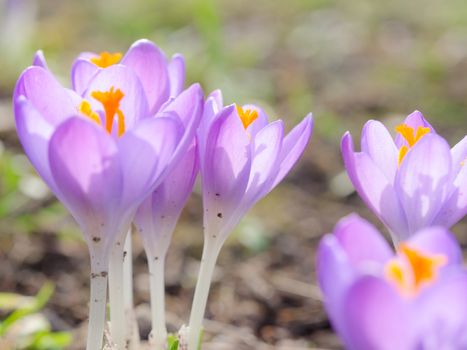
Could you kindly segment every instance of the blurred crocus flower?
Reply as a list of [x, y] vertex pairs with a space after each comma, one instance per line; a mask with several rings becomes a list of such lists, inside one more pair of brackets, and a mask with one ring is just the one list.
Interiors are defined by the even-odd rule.
[[195, 349], [198, 340], [200, 327], [206, 304], [211, 277], [218, 254], [226, 238], [250, 208], [274, 188], [287, 174], [303, 152], [310, 138], [312, 130], [312, 118], [309, 114], [288, 134], [284, 136], [284, 126], [281, 120], [269, 122], [267, 116], [259, 107], [251, 105], [239, 106], [232, 105], [224, 107], [220, 91], [216, 91], [207, 98], [202, 122], [198, 133], [200, 168], [202, 179], [204, 215], [204, 241], [203, 256], [190, 321], [190, 331], [189, 350]]
[[395, 128], [398, 134], [395, 141], [382, 123], [372, 120], [368, 121], [363, 128], [361, 140], [361, 152], [354, 152], [351, 134], [347, 132], [342, 139], [341, 148], [346, 170], [356, 190], [367, 205], [380, 219], [390, 231], [394, 241], [406, 239], [422, 228], [434, 225], [439, 225], [449, 228], [464, 217], [467, 212], [467, 169], [465, 165], [467, 157], [467, 136], [451, 149], [446, 141], [436, 133], [420, 112], [415, 111], [400, 125]]
[[[89, 247], [92, 265], [92, 276], [107, 276], [109, 255], [115, 245], [121, 246], [138, 207], [151, 191], [161, 183], [169, 170], [179, 161], [193, 141], [202, 108], [202, 91], [198, 85], [193, 85], [174, 98], [170, 98], [169, 68], [162, 53], [153, 43], [143, 40], [134, 44], [121, 60], [127, 64], [120, 64], [115, 61], [105, 67], [97, 67], [92, 75], [87, 75], [75, 66], [73, 72], [74, 90], [62, 87], [47, 68], [43, 55], [39, 51], [34, 60], [35, 66], [28, 67], [18, 80], [13, 97], [18, 136], [31, 162], [52, 190], [80, 225]], [[100, 322], [89, 329], [95, 336], [90, 345], [92, 349], [100, 347], [105, 317]], [[99, 297], [91, 299], [103, 302], [105, 316], [105, 289]], [[121, 263], [122, 258], [118, 255], [117, 260]], [[91, 307], [91, 324], [93, 315]], [[101, 283], [101, 289], [106, 287]]]
[[356, 215], [351, 215], [341, 220], [335, 228], [333, 234], [326, 235], [320, 243], [317, 256], [317, 269], [319, 284], [323, 292], [325, 305], [333, 326], [348, 349], [363, 350], [408, 350], [467, 349], [467, 273], [462, 266], [462, 256], [460, 248], [455, 239], [445, 228], [439, 227], [426, 228], [413, 235], [410, 239], [399, 244], [395, 254], [377, 230], [367, 222]]

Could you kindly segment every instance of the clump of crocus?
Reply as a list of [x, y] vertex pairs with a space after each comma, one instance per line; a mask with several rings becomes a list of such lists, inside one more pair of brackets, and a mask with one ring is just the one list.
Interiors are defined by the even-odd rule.
[[446, 141], [434, 131], [433, 127], [426, 121], [420, 112], [416, 111], [407, 117], [403, 123], [396, 127], [397, 135], [395, 141], [382, 123], [372, 120], [368, 121], [363, 128], [361, 140], [361, 152], [354, 152], [351, 134], [346, 132], [342, 140], [341, 148], [346, 170], [359, 195], [390, 231], [394, 241], [406, 239], [420, 229], [434, 225], [439, 225], [449, 228], [465, 216], [467, 212], [467, 167], [465, 166], [467, 157], [467, 136], [451, 149]]
[[267, 116], [259, 107], [251, 105], [241, 106], [230, 105], [224, 108], [220, 92], [216, 91], [208, 97], [202, 122], [198, 132], [200, 171], [202, 177], [204, 216], [204, 245], [200, 269], [193, 302], [189, 325], [189, 350], [196, 350], [211, 282], [212, 275], [219, 252], [226, 238], [250, 208], [274, 188], [287, 174], [303, 152], [310, 138], [312, 130], [312, 118], [310, 114], [285, 137], [282, 120], [268, 122]]
[[467, 348], [467, 338], [465, 331], [467, 324], [467, 272], [462, 266], [462, 256], [460, 248], [455, 239], [445, 228], [439, 227], [426, 228], [416, 233], [408, 240], [398, 244], [394, 253], [378, 231], [370, 224], [356, 215], [351, 215], [341, 220], [336, 226], [333, 234], [326, 235], [320, 243], [317, 256], [317, 269], [319, 284], [323, 292], [325, 305], [333, 326], [348, 349], [401, 350], [412, 350], [463, 349]]
[[135, 43], [125, 55], [103, 53], [99, 55], [89, 53], [75, 62], [72, 74], [73, 90], [62, 87], [48, 69], [42, 54], [37, 54], [34, 61], [35, 65], [26, 69], [18, 80], [13, 98], [18, 136], [30, 161], [61, 202], [66, 206], [81, 227], [91, 255], [91, 289], [90, 318], [87, 349], [100, 349], [104, 327], [108, 265], [111, 260], [110, 290], [112, 338], [119, 348], [124, 348], [126, 323], [123, 309], [122, 266], [124, 240], [139, 204], [165, 179], [167, 174], [183, 156], [193, 140], [202, 107], [202, 91], [197, 84], [180, 93], [183, 76], [183, 65], [177, 57], [170, 65], [160, 50], [151, 42], [143, 40]]

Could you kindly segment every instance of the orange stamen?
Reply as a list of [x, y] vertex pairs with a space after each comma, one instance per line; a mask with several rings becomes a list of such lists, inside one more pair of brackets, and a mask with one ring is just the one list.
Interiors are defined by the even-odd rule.
[[115, 115], [117, 114], [118, 120], [118, 136], [121, 136], [125, 131], [124, 115], [120, 109], [120, 102], [124, 96], [123, 92], [119, 89], [115, 89], [112, 86], [109, 91], [101, 92], [103, 91], [92, 91], [91, 96], [101, 103], [103, 106], [105, 114], [105, 127], [108, 133], [111, 134]]
[[422, 126], [417, 127], [416, 131], [411, 127], [405, 124], [400, 124], [394, 129], [407, 141], [407, 146], [403, 145], [399, 150], [398, 162], [399, 166], [408, 152], [422, 137], [430, 132], [430, 128], [426, 127], [420, 127]]
[[90, 59], [91, 62], [98, 66], [102, 68], [104, 68], [108, 67], [117, 63], [121, 60], [122, 56], [122, 54], [118, 52], [116, 53], [103, 52], [98, 56], [94, 57]]
[[407, 295], [412, 295], [417, 293], [423, 287], [432, 283], [436, 280], [439, 268], [447, 263], [447, 258], [443, 255], [429, 255], [424, 253], [405, 244], [401, 244], [398, 249], [399, 256], [391, 260], [386, 264], [385, 269], [387, 279], [394, 283], [400, 292]]
[[258, 111], [253, 109], [245, 109], [245, 111], [242, 107], [237, 105], [236, 108], [237, 108], [237, 112], [240, 118], [245, 129], [247, 129], [249, 125], [251, 125], [258, 117]]

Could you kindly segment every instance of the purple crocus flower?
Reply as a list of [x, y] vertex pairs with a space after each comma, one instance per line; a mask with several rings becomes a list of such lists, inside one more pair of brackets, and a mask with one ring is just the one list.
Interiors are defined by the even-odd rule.
[[390, 231], [394, 241], [407, 238], [422, 228], [434, 225], [439, 225], [449, 228], [464, 217], [467, 212], [467, 169], [465, 165], [467, 157], [467, 136], [451, 149], [445, 140], [437, 134], [420, 112], [414, 111], [404, 122], [396, 128], [398, 135], [394, 140], [382, 123], [372, 120], [368, 121], [363, 128], [361, 142], [361, 152], [354, 152], [351, 134], [347, 132], [342, 139], [341, 148], [346, 170], [356, 190], [367, 205], [380, 219]]
[[[92, 275], [106, 277], [110, 252], [116, 244], [123, 247], [123, 241], [139, 205], [164, 179], [170, 169], [181, 159], [192, 142], [200, 119], [203, 97], [200, 85], [194, 85], [179, 94], [179, 87], [169, 79], [169, 70], [176, 71], [173, 76], [181, 77], [183, 69], [175, 69], [163, 64], [160, 50], [153, 44], [147, 41], [139, 41], [132, 46], [122, 60], [122, 64], [116, 63], [101, 68], [96, 66], [92, 74], [84, 70], [84, 63], [75, 63], [73, 72], [74, 90], [62, 87], [49, 70], [41, 53], [35, 54], [34, 65], [26, 69], [18, 79], [13, 98], [18, 136], [29, 159], [50, 188], [71, 213], [81, 227], [90, 251]], [[103, 315], [95, 316], [91, 307], [91, 324], [94, 317], [99, 320], [94, 327], [89, 328], [92, 340], [88, 348], [98, 348], [101, 341], [105, 314], [105, 284], [100, 282], [100, 296], [91, 299], [103, 305]], [[177, 97], [170, 98], [172, 89]]]
[[217, 90], [207, 98], [204, 115], [198, 134], [200, 169], [203, 191], [204, 221], [204, 241], [203, 256], [190, 318], [189, 350], [196, 349], [208, 294], [210, 282], [216, 259], [222, 245], [230, 233], [250, 208], [274, 188], [287, 174], [303, 152], [310, 138], [312, 130], [312, 118], [309, 114], [285, 137], [282, 120], [268, 122], [268, 117], [261, 108], [251, 105], [239, 106], [231, 105], [224, 108], [221, 93]]
[[378, 230], [355, 214], [341, 220], [335, 228], [333, 234], [326, 235], [320, 242], [317, 257], [317, 269], [319, 284], [323, 292], [325, 306], [333, 326], [348, 349], [361, 350], [408, 350], [467, 349], [467, 273], [462, 266], [462, 256], [460, 248], [455, 239], [445, 228], [439, 227], [426, 228], [413, 235], [409, 240], [399, 244], [395, 255]]

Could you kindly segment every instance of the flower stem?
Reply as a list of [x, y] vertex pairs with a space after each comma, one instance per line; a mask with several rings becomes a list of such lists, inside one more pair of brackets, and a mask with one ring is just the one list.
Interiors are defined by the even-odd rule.
[[151, 338], [156, 350], [160, 350], [165, 349], [167, 334], [165, 315], [165, 276], [164, 272], [165, 264], [165, 260], [163, 256], [152, 256], [148, 254], [148, 262], [150, 277], [150, 288], [151, 306], [152, 328]]
[[95, 259], [91, 258], [90, 295], [90, 304], [87, 345], [86, 350], [101, 350], [102, 346], [106, 317], [107, 277], [108, 274], [106, 265]]
[[126, 349], [127, 335], [127, 331], [125, 315], [125, 305], [124, 303], [125, 299], [123, 285], [124, 278], [123, 257], [124, 248], [122, 243], [123, 238], [120, 238], [113, 247], [110, 254], [109, 273], [109, 291], [110, 313], [110, 331], [112, 340], [116, 345], [118, 350]]
[[205, 239], [199, 273], [197, 282], [190, 316], [189, 329], [188, 350], [197, 350], [205, 311], [207, 303], [210, 286], [217, 258], [219, 254], [221, 245], [216, 245], [215, 242], [208, 239]]

